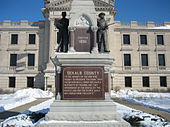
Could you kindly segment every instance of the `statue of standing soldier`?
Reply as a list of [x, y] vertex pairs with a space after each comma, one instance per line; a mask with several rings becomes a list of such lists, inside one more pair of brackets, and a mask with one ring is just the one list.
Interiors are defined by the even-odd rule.
[[98, 30], [97, 32], [98, 36], [98, 42], [97, 40], [98, 46], [98, 51], [101, 52], [101, 49], [103, 43], [104, 51], [105, 52], [111, 52], [107, 49], [108, 47], [107, 43], [108, 45], [107, 38], [107, 32], [108, 26], [106, 21], [104, 17], [106, 15], [104, 13], [100, 13], [99, 16], [100, 20], [99, 18], [97, 22]]
[[57, 42], [59, 45], [57, 49], [57, 52], [67, 52], [68, 50], [69, 32], [68, 34], [69, 19], [66, 18], [66, 12], [62, 12], [62, 19], [61, 19], [57, 21], [56, 19], [54, 24], [59, 30], [59, 32], [57, 34]]

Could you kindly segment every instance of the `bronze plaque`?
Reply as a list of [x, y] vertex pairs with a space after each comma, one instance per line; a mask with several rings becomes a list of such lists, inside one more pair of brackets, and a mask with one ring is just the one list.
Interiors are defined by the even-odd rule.
[[92, 31], [88, 28], [77, 28], [75, 31], [75, 42], [74, 49], [78, 52], [90, 52], [91, 51], [91, 47], [92, 35]]
[[104, 99], [104, 87], [103, 83], [104, 75], [104, 67], [100, 67], [96, 66], [94, 67], [90, 66], [81, 66], [75, 67], [71, 66], [67, 66], [63, 67], [63, 77], [62, 94], [63, 100], [100, 100]]

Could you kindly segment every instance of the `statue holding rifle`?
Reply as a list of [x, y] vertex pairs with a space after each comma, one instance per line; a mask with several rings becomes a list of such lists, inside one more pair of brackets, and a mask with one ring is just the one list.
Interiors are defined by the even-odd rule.
[[110, 52], [108, 49], [107, 34], [107, 32], [108, 26], [114, 24], [114, 23], [108, 25], [107, 22], [104, 17], [106, 15], [104, 13], [100, 13], [99, 16], [100, 20], [99, 18], [97, 22], [98, 30], [97, 32], [98, 36], [98, 42], [97, 40], [98, 46], [98, 51], [101, 52], [101, 47], [103, 43], [104, 51], [105, 52]]
[[68, 29], [69, 23], [69, 19], [66, 18], [66, 12], [62, 12], [62, 19], [61, 19], [58, 21], [56, 20], [54, 25], [59, 29], [59, 32], [57, 34], [57, 42], [59, 45], [57, 49], [57, 52], [60, 52], [58, 51], [63, 52], [67, 52], [68, 50], [68, 42], [69, 38]]

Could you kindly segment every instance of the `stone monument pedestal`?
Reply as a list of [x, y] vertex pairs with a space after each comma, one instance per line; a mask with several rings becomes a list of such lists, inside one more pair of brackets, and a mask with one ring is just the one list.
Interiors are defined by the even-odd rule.
[[[55, 100], [53, 104], [50, 106], [50, 110], [48, 114], [47, 114], [45, 118], [45, 122], [40, 123], [38, 126], [41, 127], [129, 127], [130, 125], [122, 119], [121, 115], [116, 112], [116, 106], [110, 98], [109, 93], [110, 79], [109, 81], [110, 75], [110, 71], [109, 69], [112, 64], [114, 59], [113, 55], [107, 54], [101, 54], [79, 53], [57, 53], [51, 58], [56, 67], [56, 74], [57, 72], [57, 67], [60, 66], [61, 68], [61, 75], [60, 80], [63, 80], [57, 82], [62, 84], [61, 90], [56, 90], [57, 94], [63, 100]], [[104, 78], [108, 78], [106, 83], [104, 82]], [[70, 92], [67, 91], [68, 88]]]
[[50, 108], [50, 112], [46, 115], [46, 121], [50, 121], [49, 122], [45, 122], [40, 124], [39, 126], [44, 127], [128, 127], [129, 125], [130, 124], [126, 123], [116, 111], [116, 107], [113, 102], [112, 100], [90, 100], [92, 101], [86, 100], [76, 100], [78, 101], [64, 100], [61, 101], [55, 100], [53, 104], [52, 104]]

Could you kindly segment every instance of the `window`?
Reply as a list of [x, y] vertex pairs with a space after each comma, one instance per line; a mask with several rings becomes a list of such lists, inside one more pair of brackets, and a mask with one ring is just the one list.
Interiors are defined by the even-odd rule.
[[165, 76], [161, 76], [160, 79], [160, 86], [163, 87], [167, 87], [167, 78]]
[[35, 34], [29, 34], [29, 44], [35, 44], [36, 36]]
[[148, 66], [148, 55], [146, 54], [141, 54], [141, 58], [142, 66]]
[[149, 81], [149, 77], [143, 77], [143, 87], [149, 87], [150, 85]]
[[11, 44], [18, 44], [18, 34], [12, 34], [11, 37]]
[[140, 35], [140, 43], [144, 45], [147, 45], [147, 36], [145, 35]]
[[164, 45], [164, 42], [163, 35], [157, 35], [157, 44], [160, 45]]
[[17, 66], [17, 54], [10, 54], [10, 66]]
[[131, 66], [131, 55], [129, 54], [124, 54], [124, 66]]
[[123, 35], [123, 44], [130, 44], [130, 35]]
[[28, 66], [34, 66], [35, 64], [35, 54], [28, 54]]
[[9, 77], [9, 87], [12, 88], [10, 87], [15, 88], [15, 77]]
[[132, 87], [132, 78], [130, 77], [125, 77], [125, 87]]
[[165, 66], [165, 55], [163, 54], [158, 54], [159, 64], [159, 66]]
[[34, 86], [34, 77], [27, 77], [27, 87], [29, 87], [33, 88]]

